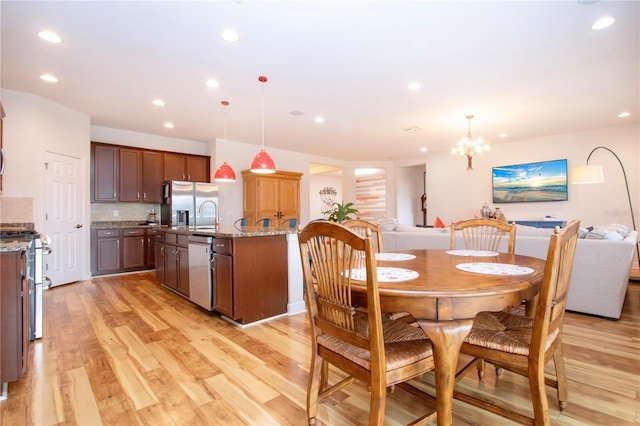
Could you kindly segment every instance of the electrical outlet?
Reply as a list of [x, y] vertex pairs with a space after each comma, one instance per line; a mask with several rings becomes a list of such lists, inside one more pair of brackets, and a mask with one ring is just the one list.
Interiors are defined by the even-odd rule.
[[113, 210], [113, 217], [118, 217], [119, 215], [119, 210]]

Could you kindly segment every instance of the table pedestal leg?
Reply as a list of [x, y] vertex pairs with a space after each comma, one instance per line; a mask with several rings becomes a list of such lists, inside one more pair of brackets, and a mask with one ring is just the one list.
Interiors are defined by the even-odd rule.
[[468, 335], [473, 323], [473, 319], [466, 319], [462, 320], [441, 321], [427, 320], [418, 320], [418, 323], [432, 341], [434, 355], [437, 410], [437, 426], [448, 426], [452, 424], [452, 409], [456, 370], [458, 361], [460, 348], [464, 339]]

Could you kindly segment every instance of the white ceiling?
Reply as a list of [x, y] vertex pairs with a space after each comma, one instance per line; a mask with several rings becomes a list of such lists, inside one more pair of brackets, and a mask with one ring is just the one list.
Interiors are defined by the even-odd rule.
[[[472, 2], [392, 1], [236, 1], [198, 2], [0, 2], [2, 88], [33, 93], [92, 116], [91, 124], [200, 141], [223, 137], [223, 100], [228, 100], [227, 135], [229, 139], [260, 145], [262, 88], [257, 77], [265, 74], [266, 146], [298, 151], [347, 160], [400, 160], [420, 157], [419, 147], [446, 151], [467, 132], [466, 114], [474, 114], [472, 136], [481, 136], [493, 144], [633, 122], [640, 116], [640, 1], [588, 1]], [[35, 34], [44, 28], [61, 34], [65, 42], [59, 46], [44, 42]], [[593, 31], [590, 24], [605, 14], [617, 19], [608, 29]], [[226, 28], [236, 29], [242, 39], [234, 45], [222, 40], [218, 34]], [[45, 71], [57, 75], [59, 84], [44, 83], [37, 77]], [[217, 78], [221, 87], [214, 89], [204, 87], [206, 79]], [[158, 96], [168, 103], [161, 109], [150, 104]], [[422, 89], [412, 92], [406, 86], [415, 80]], [[323, 125], [312, 121], [317, 114], [327, 118]], [[161, 126], [166, 120], [176, 124], [171, 131]], [[633, 114], [624, 120], [616, 116], [625, 110]], [[404, 132], [415, 125], [423, 130]]]

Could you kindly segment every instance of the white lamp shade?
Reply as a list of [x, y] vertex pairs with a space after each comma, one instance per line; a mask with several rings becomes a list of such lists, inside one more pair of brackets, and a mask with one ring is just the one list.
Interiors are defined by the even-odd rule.
[[587, 165], [585, 166], [579, 166], [573, 167], [570, 178], [570, 182], [573, 184], [585, 184], [600, 183], [604, 182], [603, 170], [601, 165]]

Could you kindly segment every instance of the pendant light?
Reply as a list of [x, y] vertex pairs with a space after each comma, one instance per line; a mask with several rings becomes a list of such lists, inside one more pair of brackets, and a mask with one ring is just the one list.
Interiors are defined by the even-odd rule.
[[[222, 165], [217, 169], [214, 176], [214, 180], [217, 182], [236, 182], [236, 177], [235, 173], [225, 160]], [[224, 145], [223, 150], [226, 155], [227, 127], [227, 108], [230, 102], [226, 101], [222, 101], [221, 103], [224, 107]]]
[[258, 79], [262, 84], [262, 148], [260, 152], [255, 156], [252, 162], [250, 171], [254, 173], [265, 174], [275, 173], [276, 170], [274, 162], [265, 149], [264, 136], [265, 111], [264, 104], [264, 85], [267, 81], [267, 77], [263, 76], [259, 76]]

